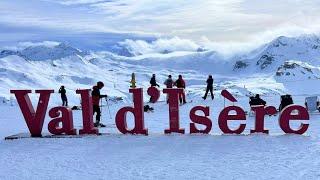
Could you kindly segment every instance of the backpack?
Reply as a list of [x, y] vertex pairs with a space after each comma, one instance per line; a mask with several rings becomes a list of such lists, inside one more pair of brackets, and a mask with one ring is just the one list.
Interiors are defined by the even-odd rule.
[[145, 105], [144, 108], [144, 112], [153, 112], [154, 108], [150, 107], [149, 105]]

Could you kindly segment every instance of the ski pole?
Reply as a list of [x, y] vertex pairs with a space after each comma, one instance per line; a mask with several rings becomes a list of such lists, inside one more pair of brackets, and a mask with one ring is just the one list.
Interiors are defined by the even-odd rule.
[[101, 123], [103, 109], [102, 100], [101, 98], [100, 100], [100, 121]]
[[111, 120], [112, 118], [111, 113], [108, 101], [107, 97], [106, 100], [109, 113], [109, 116]]

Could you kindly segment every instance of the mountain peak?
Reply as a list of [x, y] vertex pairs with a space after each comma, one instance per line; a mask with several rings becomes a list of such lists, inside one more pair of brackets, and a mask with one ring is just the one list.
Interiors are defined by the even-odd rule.
[[290, 46], [298, 44], [312, 45], [317, 44], [317, 45], [320, 44], [320, 37], [315, 34], [305, 34], [300, 36], [294, 37], [280, 36], [269, 43], [271, 45], [275, 47], [284, 46], [290, 45]]
[[59, 59], [71, 56], [83, 56], [87, 53], [82, 52], [82, 51], [71, 46], [65, 43], [59, 43], [59, 44], [52, 46], [47, 46], [46, 44], [32, 45], [31, 45], [27, 47], [22, 50], [18, 51], [4, 50], [0, 52], [0, 58], [12, 55], [17, 55], [27, 60], [36, 61], [48, 60], [52, 60]]
[[307, 62], [313, 64], [319, 64], [320, 50], [320, 37], [314, 34], [309, 35], [303, 35], [296, 37], [280, 36], [269, 43], [265, 44], [261, 50], [254, 53], [250, 57], [248, 56], [243, 57], [240, 61], [245, 61], [249, 62], [253, 66], [252, 69], [259, 72], [260, 70], [267, 71], [273, 71], [287, 60], [296, 59]]

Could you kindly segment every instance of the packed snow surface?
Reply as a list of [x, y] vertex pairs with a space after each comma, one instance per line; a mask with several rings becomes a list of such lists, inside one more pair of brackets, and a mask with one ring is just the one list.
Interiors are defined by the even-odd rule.
[[[102, 122], [107, 124], [107, 128], [100, 129], [101, 132], [109, 133], [109, 135], [97, 136], [90, 136], [79, 138], [47, 138], [23, 139], [6, 141], [0, 140], [0, 154], [1, 164], [0, 179], [143, 179], [320, 179], [320, 159], [318, 158], [320, 151], [320, 114], [312, 113], [308, 132], [304, 135], [284, 135], [278, 125], [277, 117], [266, 117], [266, 128], [270, 130], [270, 135], [263, 135], [259, 134], [249, 135], [249, 131], [254, 125], [254, 117], [247, 116], [247, 126], [244, 135], [232, 136], [222, 135], [217, 123], [218, 114], [223, 108], [223, 99], [217, 95], [214, 101], [194, 99], [192, 103], [180, 107], [180, 119], [181, 127], [186, 129], [186, 135], [175, 134], [171, 135], [164, 135], [163, 131], [168, 127], [168, 107], [163, 101], [152, 105], [155, 109], [155, 113], [145, 113], [145, 122], [149, 132], [149, 136], [121, 135], [114, 125], [114, 114], [119, 108], [130, 104], [111, 104], [112, 119], [109, 117], [107, 107], [103, 108]], [[196, 105], [206, 105], [210, 107], [210, 117], [213, 122], [213, 128], [210, 135], [189, 135], [189, 110]], [[0, 123], [0, 132], [1, 138], [10, 135], [28, 131], [18, 106], [1, 106], [2, 117]], [[81, 111], [73, 111], [76, 129], [81, 129]], [[239, 98], [240, 103], [235, 103], [248, 111], [247, 98]], [[270, 105], [278, 106], [278, 98], [264, 97]], [[303, 98], [295, 99], [295, 103], [303, 105]], [[44, 133], [48, 132], [47, 127], [48, 117], [43, 128]], [[238, 127], [239, 122], [230, 123], [232, 128]], [[129, 114], [129, 127], [132, 127], [132, 116]], [[293, 128], [298, 128], [300, 122], [292, 123]]]

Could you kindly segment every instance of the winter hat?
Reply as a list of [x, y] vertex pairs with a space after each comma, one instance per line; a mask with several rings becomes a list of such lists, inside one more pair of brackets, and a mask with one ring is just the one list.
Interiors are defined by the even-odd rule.
[[100, 82], [97, 82], [97, 86], [100, 87], [104, 87], [104, 83], [102, 81], [98, 81]]

